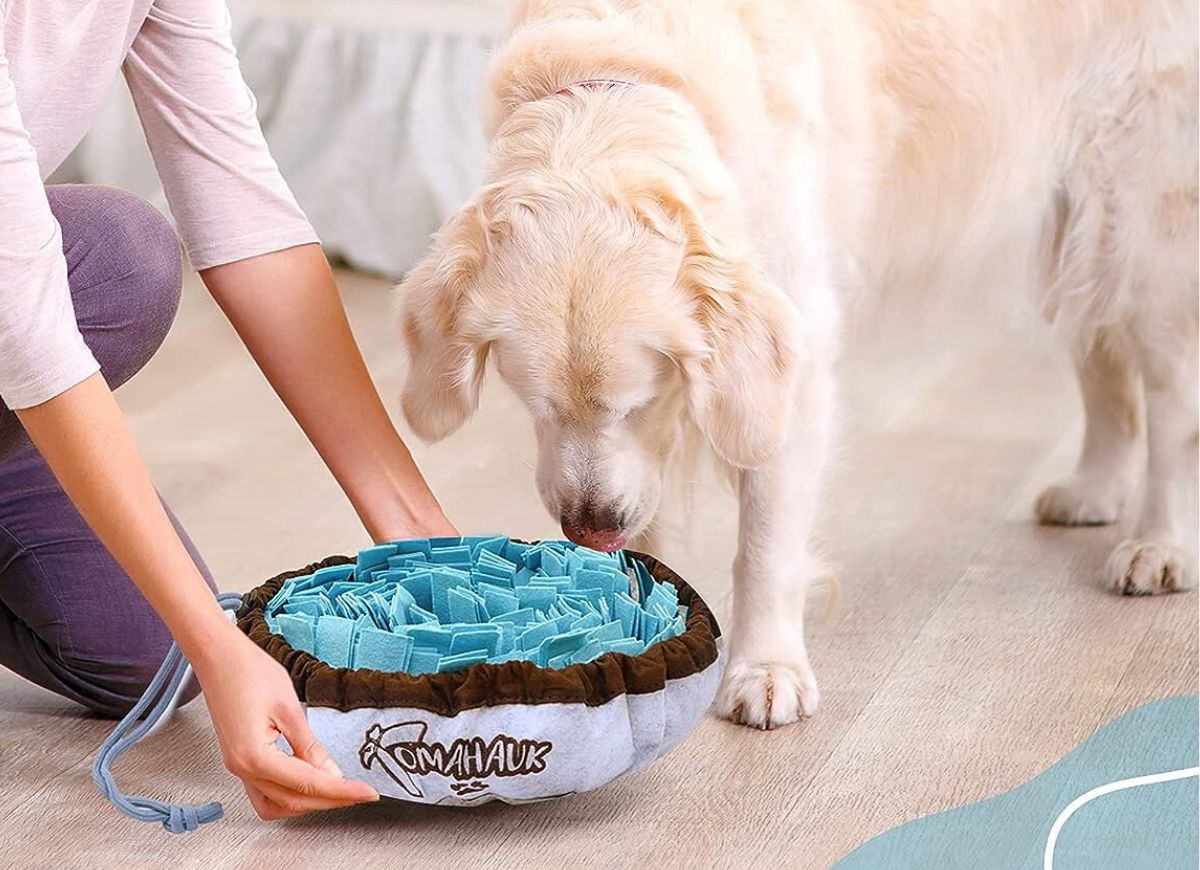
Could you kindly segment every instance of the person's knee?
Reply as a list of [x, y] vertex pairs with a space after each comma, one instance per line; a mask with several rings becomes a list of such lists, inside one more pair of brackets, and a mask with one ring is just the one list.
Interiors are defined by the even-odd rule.
[[109, 249], [123, 251], [121, 269], [125, 277], [122, 292], [136, 302], [141, 335], [144, 341], [157, 349], [169, 330], [177, 313], [181, 297], [183, 269], [181, 245], [173, 227], [161, 212], [147, 201], [125, 191], [106, 189], [106, 207], [100, 212], [107, 223], [103, 233], [116, 243]]
[[[174, 320], [181, 299], [183, 264], [181, 244], [170, 221], [148, 201], [127, 191], [99, 185], [72, 185], [46, 188], [52, 210], [71, 226], [71, 246], [67, 260], [76, 262], [84, 283], [120, 284], [119, 292], [97, 304], [120, 305], [119, 316], [129, 330], [129, 351], [135, 359], [120, 368], [143, 365], [163, 341]], [[123, 380], [133, 372], [105, 372], [111, 380]]]

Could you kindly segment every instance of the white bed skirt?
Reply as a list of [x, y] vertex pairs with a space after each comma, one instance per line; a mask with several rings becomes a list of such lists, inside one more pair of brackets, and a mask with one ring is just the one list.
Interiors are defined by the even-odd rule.
[[[330, 253], [361, 269], [398, 277], [423, 253], [431, 233], [470, 195], [480, 178], [485, 147], [482, 120], [482, 97], [488, 52], [505, 28], [506, 0], [237, 0], [230, 0], [235, 39], [244, 76], [257, 97], [260, 118], [278, 164]], [[120, 83], [102, 116], [55, 178], [117, 185], [165, 205], [128, 93]]]

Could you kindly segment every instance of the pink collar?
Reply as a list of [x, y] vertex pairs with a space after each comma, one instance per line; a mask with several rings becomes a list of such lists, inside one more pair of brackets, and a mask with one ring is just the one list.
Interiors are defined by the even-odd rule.
[[623, 89], [636, 87], [635, 83], [614, 79], [588, 79], [567, 84], [553, 93], [557, 95], [569, 95], [574, 88], [581, 88], [587, 90]]

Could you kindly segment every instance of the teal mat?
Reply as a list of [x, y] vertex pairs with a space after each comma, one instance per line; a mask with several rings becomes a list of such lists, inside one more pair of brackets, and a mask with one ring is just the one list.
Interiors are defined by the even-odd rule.
[[[1043, 870], [1046, 839], [1056, 818], [1073, 800], [1095, 788], [1120, 780], [1197, 767], [1200, 699], [1193, 694], [1145, 704], [1101, 728], [1049, 769], [1013, 790], [981, 802], [916, 819], [873, 838], [835, 864], [833, 870]], [[1064, 823], [1053, 856], [1053, 870], [1195, 870], [1200, 865], [1198, 779], [1194, 777], [1138, 786], [1099, 796], [1083, 805]]]

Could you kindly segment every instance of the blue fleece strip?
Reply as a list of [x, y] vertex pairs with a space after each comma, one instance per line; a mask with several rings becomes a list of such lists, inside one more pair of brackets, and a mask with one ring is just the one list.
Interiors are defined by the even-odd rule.
[[[376, 545], [361, 551], [355, 565], [288, 580], [266, 607], [267, 623], [293, 645], [337, 667], [351, 666], [414, 674], [460, 670], [478, 662], [530, 661], [540, 666], [556, 668], [592, 660], [608, 652], [636, 655], [655, 643], [684, 632], [684, 617], [674, 585], [655, 580], [645, 566], [624, 552], [608, 554], [581, 548], [563, 540], [527, 545], [499, 536], [410, 540]], [[402, 635], [404, 639], [389, 643], [382, 634]]]

